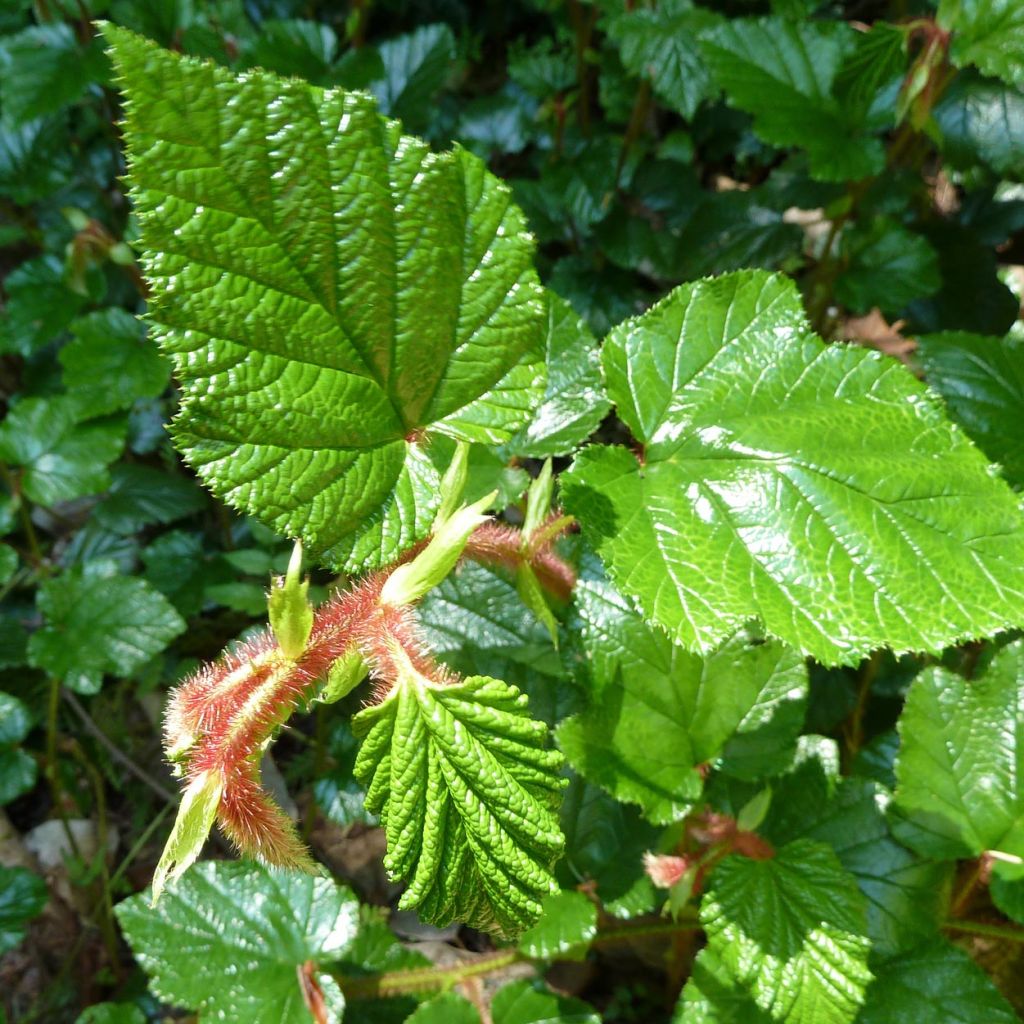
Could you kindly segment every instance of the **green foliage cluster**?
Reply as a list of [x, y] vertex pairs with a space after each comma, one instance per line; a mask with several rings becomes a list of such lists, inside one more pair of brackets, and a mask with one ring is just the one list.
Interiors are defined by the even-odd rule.
[[[552, 0], [308, 3], [285, 0], [13, 0], [0, 10], [0, 237], [4, 243], [0, 394], [0, 956], [0, 1021], [147, 1024], [176, 1008], [226, 1022], [868, 1024], [898, 1021], [1015, 1022], [1024, 1016], [1024, 356], [1024, 8], [1016, 1]], [[229, 837], [275, 861], [274, 837], [311, 845], [320, 874], [236, 860], [210, 826], [218, 813]], [[169, 690], [189, 675], [166, 721], [166, 755], [187, 778], [181, 816], [161, 751], [160, 716]], [[368, 868], [331, 852], [380, 837], [386, 849]], [[284, 807], [231, 801], [260, 774]], [[439, 960], [407, 935], [458, 941], [465, 958]]]

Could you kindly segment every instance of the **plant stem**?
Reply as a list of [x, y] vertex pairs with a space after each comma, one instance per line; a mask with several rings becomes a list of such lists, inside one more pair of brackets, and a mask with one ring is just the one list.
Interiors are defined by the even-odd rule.
[[[427, 967], [389, 972], [365, 977], [334, 975], [348, 999], [382, 998], [449, 988], [466, 980], [499, 971], [518, 963], [534, 963], [532, 959], [516, 948], [485, 954], [465, 964], [443, 967]], [[601, 930], [590, 945], [599, 947], [651, 937], [674, 936], [699, 929], [699, 924], [694, 916], [675, 921], [665, 920], [640, 922]]]
[[956, 931], [982, 936], [1003, 939], [1024, 944], [1024, 929], [1006, 925], [998, 925], [966, 920], [948, 920], [943, 924], [944, 929]]

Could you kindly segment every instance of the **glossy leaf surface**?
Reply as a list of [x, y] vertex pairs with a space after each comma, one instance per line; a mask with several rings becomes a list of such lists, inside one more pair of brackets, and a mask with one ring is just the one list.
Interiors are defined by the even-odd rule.
[[707, 651], [750, 617], [760, 618], [769, 633], [825, 663], [854, 662], [875, 647], [937, 651], [951, 643], [1020, 623], [1024, 604], [1024, 523], [1016, 497], [962, 432], [948, 422], [940, 405], [900, 364], [854, 347], [824, 346], [808, 327], [795, 287], [785, 277], [750, 271], [681, 286], [645, 314], [618, 327], [604, 344], [603, 359], [610, 397], [644, 451], [642, 464], [629, 450], [614, 446], [584, 450], [562, 482], [564, 506], [576, 514], [619, 588], [637, 599], [646, 617], [683, 644]]
[[255, 70], [238, 77], [210, 64], [187, 60], [113, 27], [106, 29], [129, 105], [126, 126], [134, 199], [142, 226], [155, 334], [173, 359], [183, 392], [175, 433], [179, 447], [216, 495], [353, 568], [383, 564], [426, 533], [436, 504], [437, 473], [420, 448], [423, 433], [432, 430], [473, 441], [499, 442], [512, 436], [539, 400], [543, 382], [543, 303], [532, 264], [532, 242], [506, 188], [464, 150], [438, 154], [379, 116], [365, 94], [321, 90]]

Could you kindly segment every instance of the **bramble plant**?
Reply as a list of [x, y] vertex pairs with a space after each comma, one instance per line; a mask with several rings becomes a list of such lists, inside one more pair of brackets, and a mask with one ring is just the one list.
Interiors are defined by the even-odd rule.
[[[91, 856], [109, 959], [117, 964], [116, 920], [160, 1001], [224, 1021], [600, 1022], [588, 1002], [520, 978], [485, 999], [474, 978], [647, 945], [663, 968], [667, 999], [633, 990], [586, 993], [609, 1021], [670, 1019], [676, 1024], [837, 1024], [940, 1019], [971, 1024], [1018, 1021], [1024, 912], [1024, 354], [1017, 299], [994, 265], [1024, 225], [1021, 177], [1024, 21], [1013, 0], [947, 0], [909, 20], [852, 25], [800, 0], [773, 0], [770, 15], [735, 18], [685, 0], [655, 4], [575, 3], [546, 13], [558, 30], [510, 52], [508, 86], [463, 108], [455, 131], [438, 130], [429, 108], [456, 53], [451, 29], [432, 24], [374, 48], [365, 43], [367, 5], [354, 4], [345, 59], [312, 20], [273, 19], [241, 48], [216, 48], [220, 13], [192, 36], [129, 17], [80, 26], [93, 61], [108, 55], [119, 94], [131, 222], [122, 239], [83, 214], [63, 272], [38, 261], [7, 284], [22, 359], [70, 323], [74, 339], [60, 349], [63, 392], [42, 372], [0, 424], [0, 457], [32, 579], [13, 548], [12, 588], [39, 580], [39, 620], [24, 655], [47, 678], [46, 783], [67, 836], [73, 784], [58, 765], [60, 695], [109, 754], [158, 788], [103, 732], [74, 695], [97, 695], [106, 676], [177, 680], [163, 706], [163, 748], [182, 793], [149, 889], [112, 905], [104, 842]], [[170, 436], [185, 465], [216, 499], [210, 518], [227, 538], [218, 575], [205, 579], [206, 540], [176, 528], [145, 548], [146, 578], [130, 574], [117, 541], [208, 508], [188, 477], [120, 457], [130, 408], [138, 455], [148, 455], [139, 404], [165, 392], [168, 369], [125, 308], [91, 309], [96, 266], [143, 290], [146, 326], [180, 389]], [[380, 826], [387, 886], [376, 901], [335, 881], [315, 831], [318, 815], [346, 828]], [[97, 535], [61, 564], [39, 544], [40, 513], [103, 491]], [[437, 937], [472, 928], [479, 958], [437, 966], [400, 944], [374, 901]], [[27, 704], [1, 693], [0, 754], [20, 797], [36, 785]], [[0, 950], [15, 945], [46, 899], [29, 871], [0, 868]], [[62, 23], [26, 29], [0, 55], [9, 68], [42, 44], [71, 101], [81, 93]], [[23, 147], [42, 146], [49, 100], [4, 84], [3, 115], [23, 121]], [[245, 623], [189, 644], [184, 625], [219, 603], [245, 612]], [[48, 327], [18, 296], [61, 288], [82, 300]], [[311, 787], [300, 814], [273, 776], [276, 740]], [[153, 1006], [113, 1002], [79, 1019], [139, 1022]], [[36, 188], [9, 142], [0, 167], [30, 201]], [[537, 134], [539, 177], [516, 177], [529, 123]], [[104, 783], [79, 745], [76, 752], [105, 821]], [[201, 859], [210, 839], [226, 838], [242, 860]], [[132, 381], [127, 402], [105, 383], [112, 366]], [[709, 193], [696, 172], [704, 176], [738, 176]], [[153, 662], [179, 636], [177, 659]]]

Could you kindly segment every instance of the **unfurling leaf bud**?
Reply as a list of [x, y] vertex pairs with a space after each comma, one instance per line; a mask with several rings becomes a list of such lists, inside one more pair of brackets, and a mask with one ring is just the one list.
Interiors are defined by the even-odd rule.
[[308, 598], [309, 581], [300, 579], [302, 556], [301, 541], [296, 540], [286, 576], [273, 579], [268, 601], [270, 625], [282, 652], [286, 657], [294, 661], [301, 657], [306, 648], [313, 625], [313, 609]]

